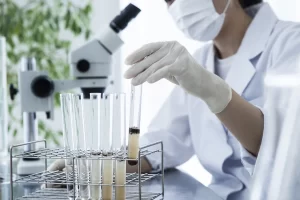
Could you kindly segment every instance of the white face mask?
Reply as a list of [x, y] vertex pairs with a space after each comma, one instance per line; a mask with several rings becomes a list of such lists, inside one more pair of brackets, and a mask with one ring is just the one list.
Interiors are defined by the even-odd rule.
[[169, 7], [169, 11], [180, 30], [182, 30], [185, 35], [192, 39], [200, 41], [209, 41], [215, 39], [220, 32], [225, 20], [225, 14], [230, 4], [230, 0], [226, 0], [228, 2], [222, 14], [218, 14], [215, 9], [213, 2], [213, 0], [175, 0], [175, 2]]

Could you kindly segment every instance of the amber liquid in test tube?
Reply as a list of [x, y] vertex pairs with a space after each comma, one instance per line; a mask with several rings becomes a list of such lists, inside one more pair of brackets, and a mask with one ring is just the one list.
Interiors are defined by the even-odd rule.
[[103, 127], [103, 130], [101, 130], [101, 134], [100, 139], [101, 147], [103, 154], [104, 158], [102, 162], [102, 199], [105, 200], [112, 200], [112, 192], [113, 186], [112, 188], [113, 180], [113, 160], [111, 159], [112, 153], [112, 128], [113, 106], [113, 95], [111, 94], [105, 94], [103, 99], [102, 100], [102, 104], [104, 108], [104, 112], [101, 112], [101, 127]]
[[118, 200], [125, 200], [126, 196], [125, 183], [126, 185], [126, 163], [125, 159], [126, 155], [126, 120], [126, 95], [124, 94], [115, 94], [114, 98], [113, 121], [113, 146], [114, 152], [116, 156], [115, 165], [115, 199]]
[[[128, 150], [128, 155], [129, 159], [137, 159], [138, 157], [139, 151], [139, 147], [140, 127], [141, 109], [142, 89], [142, 85], [138, 85], [140, 86], [131, 86], [131, 91], [130, 114], [129, 129]], [[129, 160], [128, 163], [130, 165], [135, 165], [137, 164], [137, 160]]]

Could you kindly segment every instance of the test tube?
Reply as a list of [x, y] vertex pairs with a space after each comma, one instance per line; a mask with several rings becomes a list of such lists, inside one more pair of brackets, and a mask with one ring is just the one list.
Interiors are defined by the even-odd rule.
[[78, 173], [76, 177], [79, 188], [78, 192], [79, 198], [86, 199], [89, 197], [89, 189], [87, 184], [86, 184], [88, 180], [88, 170], [87, 159], [85, 158], [86, 146], [86, 136], [85, 132], [84, 119], [83, 98], [83, 94], [73, 94], [72, 97], [72, 101], [74, 118], [73, 131], [77, 140], [77, 154], [78, 152], [77, 158], [78, 164], [77, 162]]
[[6, 63], [7, 58], [6, 51], [6, 42], [5, 38], [0, 36], [0, 157], [4, 157], [7, 155], [8, 151], [7, 152], [8, 146], [8, 133], [7, 126], [8, 122], [7, 109], [8, 105], [7, 104], [7, 77], [6, 79], [7, 73], [7, 68]]
[[279, 69], [286, 69], [280, 66], [277, 68], [269, 71], [266, 76], [264, 82], [265, 86], [264, 90], [265, 98], [265, 110], [264, 117], [266, 126], [264, 128], [264, 135], [254, 171], [249, 200], [266, 200], [297, 199], [299, 196], [299, 188], [297, 188], [298, 184], [299, 176], [298, 170], [300, 162], [299, 156], [299, 148], [298, 148], [300, 141], [299, 127], [300, 123], [299, 119], [300, 111], [300, 106], [299, 102], [300, 94], [299, 67], [294, 67], [294, 63], [300, 63], [293, 60], [293, 63], [284, 63], [288, 66], [292, 66], [295, 71], [288, 73]]
[[[61, 108], [62, 114], [63, 130], [64, 146], [65, 154], [68, 159], [65, 159], [66, 179], [67, 182], [71, 182], [73, 180], [72, 178], [72, 174], [74, 174], [76, 167], [76, 163], [73, 163], [73, 159], [71, 158], [73, 154], [76, 149], [77, 143], [76, 145], [77, 140], [75, 138], [73, 134], [72, 125], [73, 112], [72, 105], [72, 95], [70, 94], [61, 94], [60, 97]], [[73, 189], [75, 190], [75, 197], [77, 193], [77, 189], [72, 187], [74, 186], [72, 185], [67, 185], [67, 187], [68, 195], [69, 199], [75, 199], [74, 194]]]
[[117, 94], [114, 96], [113, 129], [113, 148], [117, 156], [117, 158], [115, 162], [115, 181], [116, 185], [115, 190], [115, 199], [120, 200], [125, 200], [126, 196], [125, 184], [126, 182], [126, 163], [125, 159], [126, 155], [126, 104], [126, 95], [124, 94]]
[[101, 93], [91, 93], [89, 99], [84, 99], [84, 120], [87, 146], [87, 150], [90, 154], [89, 155], [91, 159], [87, 161], [89, 164], [88, 166], [89, 180], [91, 184], [89, 188], [90, 188], [90, 200], [97, 200], [101, 198], [101, 189], [100, 185], [101, 181], [101, 160], [97, 159], [101, 154], [100, 145], [100, 111]]
[[138, 85], [140, 86], [131, 86], [131, 94], [130, 111], [129, 132], [128, 151], [128, 155], [129, 159], [136, 159], [134, 160], [129, 160], [128, 163], [130, 165], [136, 165], [139, 151], [139, 147], [140, 127], [141, 110], [142, 90], [142, 85]]
[[112, 199], [112, 195], [113, 173], [113, 161], [111, 157], [112, 155], [112, 128], [113, 106], [113, 95], [111, 94], [103, 94], [103, 98], [101, 102], [101, 107], [105, 109], [103, 110], [102, 108], [100, 115], [101, 115], [101, 119], [100, 123], [101, 128], [100, 143], [104, 158], [102, 164], [102, 199], [105, 200], [110, 200]]

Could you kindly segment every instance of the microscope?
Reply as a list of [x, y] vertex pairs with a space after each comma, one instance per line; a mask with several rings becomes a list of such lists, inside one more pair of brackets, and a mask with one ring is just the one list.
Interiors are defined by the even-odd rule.
[[[52, 80], [46, 71], [38, 71], [36, 65], [35, 58], [26, 58], [22, 60], [21, 69], [19, 72], [19, 91], [14, 86], [10, 85], [10, 93], [12, 100], [18, 92], [20, 93], [21, 111], [23, 114], [23, 122], [24, 142], [26, 143], [37, 140], [37, 127], [36, 112], [45, 112], [47, 119], [54, 119], [54, 95], [55, 93], [77, 88], [81, 88], [84, 98], [89, 98], [90, 93], [103, 93], [108, 85], [110, 76], [112, 72], [112, 55], [124, 44], [118, 34], [127, 27], [128, 23], [138, 15], [141, 10], [134, 5], [130, 3], [119, 15], [114, 18], [108, 26], [104, 28], [97, 37], [89, 41], [79, 48], [71, 52], [70, 57], [71, 76], [75, 79], [69, 80]], [[19, 161], [17, 168], [17, 175], [29, 175], [44, 170], [44, 163], [37, 159], [24, 159]], [[36, 145], [27, 145], [24, 150], [27, 151], [36, 151]]]

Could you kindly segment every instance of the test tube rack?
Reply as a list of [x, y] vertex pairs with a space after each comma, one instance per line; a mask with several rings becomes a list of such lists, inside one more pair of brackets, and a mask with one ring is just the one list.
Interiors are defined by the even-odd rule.
[[[55, 200], [69, 199], [69, 195], [67, 189], [61, 188], [47, 188], [48, 185], [73, 185], [73, 189], [80, 185], [97, 186], [108, 186], [100, 182], [96, 184], [92, 184], [89, 180], [81, 180], [79, 184], [76, 178], [69, 180], [67, 180], [65, 172], [59, 171], [47, 171], [47, 167], [48, 159], [73, 159], [74, 164], [78, 159], [95, 160], [119, 160], [120, 158], [117, 152], [108, 158], [100, 154], [98, 157], [92, 156], [91, 151], [64, 152], [66, 151], [63, 149], [48, 149], [46, 140], [41, 140], [39, 141], [35, 141], [12, 146], [10, 149], [10, 178], [11, 200], [14, 200], [14, 184], [43, 184], [47, 186], [45, 188], [25, 196], [15, 198], [18, 200], [27, 200], [31, 199], [38, 200], [50, 200], [57, 199]], [[141, 173], [141, 158], [156, 153], [160, 154], [161, 158], [161, 165], [163, 170], [163, 142], [158, 142], [140, 148], [137, 159], [128, 159], [128, 157], [122, 158], [122, 160], [131, 161], [137, 161], [138, 169], [138, 173], [126, 173], [126, 178], [125, 185], [117, 185], [114, 180], [111, 185], [114, 189], [121, 186], [126, 188], [126, 200], [162, 200], [164, 197], [164, 172], [156, 173]], [[13, 179], [13, 167], [12, 163], [14, 158], [23, 159], [44, 159], [45, 163], [45, 171], [39, 172], [26, 176], [24, 176]], [[143, 191], [143, 185], [154, 179], [159, 180], [161, 187], [158, 191]], [[38, 143], [42, 143], [44, 147], [38, 150], [26, 152], [18, 153], [16, 148], [24, 147], [26, 145], [36, 144]], [[75, 190], [73, 190], [75, 200]], [[75, 172], [73, 177], [77, 176]], [[74, 165], [72, 169], [75, 169]], [[113, 200], [115, 200], [113, 196]]]

